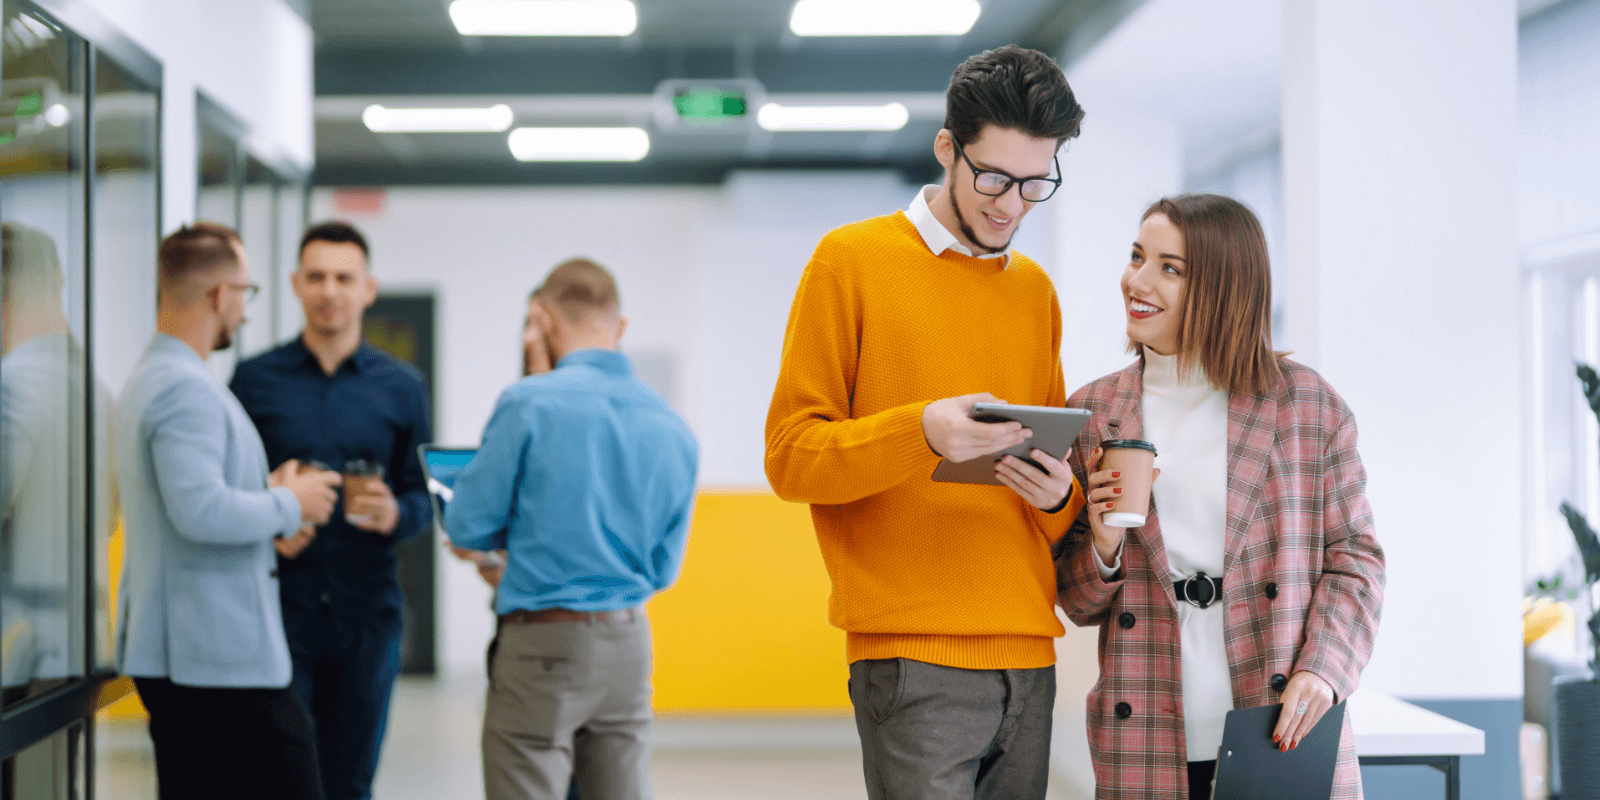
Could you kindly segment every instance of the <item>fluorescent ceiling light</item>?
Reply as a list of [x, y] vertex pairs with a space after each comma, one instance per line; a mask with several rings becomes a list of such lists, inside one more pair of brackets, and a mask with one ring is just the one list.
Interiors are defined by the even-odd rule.
[[375, 104], [367, 107], [362, 114], [363, 123], [374, 132], [500, 132], [509, 129], [513, 122], [513, 113], [508, 106], [501, 104], [486, 108], [427, 108], [391, 109]]
[[518, 161], [610, 161], [633, 162], [643, 159], [648, 153], [650, 146], [649, 136], [644, 130], [636, 127], [614, 128], [542, 128], [526, 127], [513, 130], [508, 138], [509, 147]]
[[791, 14], [790, 29], [798, 36], [943, 36], [964, 34], [970, 30], [982, 10], [977, 0], [798, 0]]
[[892, 131], [901, 129], [909, 119], [908, 109], [901, 103], [893, 102], [882, 106], [783, 106], [773, 103], [765, 104], [758, 113], [757, 120], [761, 128], [770, 131]]
[[632, 0], [456, 0], [450, 4], [449, 13], [460, 34], [478, 36], [628, 36], [637, 29], [637, 12]]

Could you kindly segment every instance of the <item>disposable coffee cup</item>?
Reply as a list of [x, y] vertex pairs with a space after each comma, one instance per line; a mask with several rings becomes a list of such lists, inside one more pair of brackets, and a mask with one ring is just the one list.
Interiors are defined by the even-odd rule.
[[380, 493], [372, 486], [376, 482], [382, 482], [385, 471], [379, 462], [358, 459], [345, 462], [343, 473], [343, 481], [346, 521], [352, 524], [370, 524], [373, 520], [371, 515], [350, 513], [350, 508], [354, 499], [366, 495]]
[[1117, 439], [1101, 442], [1103, 454], [1099, 469], [1117, 471], [1121, 475], [1111, 484], [1123, 490], [1115, 500], [1113, 507], [1102, 516], [1105, 526], [1119, 528], [1139, 527], [1145, 524], [1150, 501], [1156, 447], [1149, 441], [1133, 439]]

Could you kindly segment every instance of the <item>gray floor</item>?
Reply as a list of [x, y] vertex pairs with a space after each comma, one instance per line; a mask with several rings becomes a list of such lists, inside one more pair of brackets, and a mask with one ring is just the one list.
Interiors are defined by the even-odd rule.
[[[865, 797], [854, 723], [847, 717], [778, 719], [682, 717], [659, 717], [654, 732], [652, 775], [657, 800], [861, 800]], [[478, 742], [484, 687], [481, 678], [459, 677], [447, 680], [403, 678], [396, 688], [388, 735], [374, 791], [375, 800], [429, 800], [482, 798]], [[106, 800], [155, 800], [154, 763], [143, 722], [101, 720], [97, 727], [96, 797]]]

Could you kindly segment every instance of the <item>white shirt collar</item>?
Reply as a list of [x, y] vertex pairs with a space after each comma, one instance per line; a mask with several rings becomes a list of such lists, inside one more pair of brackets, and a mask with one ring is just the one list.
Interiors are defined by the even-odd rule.
[[[973, 256], [971, 250], [960, 242], [933, 214], [928, 204], [928, 200], [936, 195], [940, 188], [938, 185], [927, 185], [917, 191], [905, 214], [915, 227], [925, 244], [936, 256], [948, 249], [969, 257]], [[985, 259], [999, 258], [1005, 260], [1005, 266], [1009, 266], [1009, 247], [1000, 253], [984, 254], [976, 257]]]

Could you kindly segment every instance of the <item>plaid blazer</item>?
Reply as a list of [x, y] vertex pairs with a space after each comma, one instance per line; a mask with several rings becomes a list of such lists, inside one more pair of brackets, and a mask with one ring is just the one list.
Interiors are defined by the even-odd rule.
[[[1231, 396], [1228, 411], [1227, 504], [1224, 586], [1225, 637], [1235, 708], [1250, 708], [1277, 702], [1285, 679], [1304, 669], [1328, 681], [1341, 701], [1355, 690], [1374, 643], [1384, 587], [1384, 555], [1374, 535], [1353, 416], [1343, 400], [1313, 369], [1282, 359], [1283, 375], [1265, 396]], [[1119, 580], [1103, 582], [1096, 568], [1086, 516], [1080, 516], [1057, 557], [1059, 603], [1078, 626], [1099, 625], [1100, 676], [1087, 699], [1087, 724], [1099, 800], [1186, 800], [1188, 796], [1180, 650], [1176, 603], [1154, 500], [1145, 526], [1127, 531]], [[1142, 361], [1078, 389], [1067, 405], [1094, 413], [1076, 443], [1073, 465], [1081, 485], [1088, 487], [1083, 460], [1103, 439], [1142, 437]], [[1341, 739], [1333, 798], [1362, 798], [1360, 778], [1348, 714]]]

